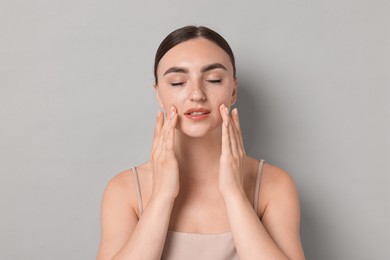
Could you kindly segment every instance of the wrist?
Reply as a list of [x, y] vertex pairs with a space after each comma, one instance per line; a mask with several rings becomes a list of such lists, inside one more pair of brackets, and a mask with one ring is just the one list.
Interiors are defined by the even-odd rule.
[[175, 200], [175, 197], [172, 196], [167, 194], [152, 194], [150, 200], [150, 202], [160, 204], [174, 205], [173, 204]]
[[235, 202], [245, 200], [247, 200], [247, 197], [244, 191], [240, 189], [233, 189], [223, 192], [221, 192], [223, 198], [225, 202], [226, 203]]

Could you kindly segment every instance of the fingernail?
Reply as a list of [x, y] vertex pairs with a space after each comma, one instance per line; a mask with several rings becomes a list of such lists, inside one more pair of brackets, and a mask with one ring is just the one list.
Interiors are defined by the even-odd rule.
[[176, 113], [174, 112], [176, 111], [172, 111], [171, 115], [171, 119], [173, 119]]
[[229, 115], [229, 111], [228, 107], [225, 107], [225, 112], [228, 116]]
[[236, 115], [238, 114], [238, 109], [236, 108], [234, 108], [232, 112], [233, 113]]

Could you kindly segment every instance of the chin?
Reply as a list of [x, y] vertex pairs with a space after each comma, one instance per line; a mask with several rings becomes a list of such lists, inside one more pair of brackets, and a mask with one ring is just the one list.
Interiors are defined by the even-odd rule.
[[194, 138], [201, 138], [207, 135], [207, 133], [199, 131], [195, 132], [196, 131], [181, 131], [181, 134], [187, 137]]
[[209, 125], [207, 126], [184, 126], [177, 129], [179, 131], [184, 135], [188, 137], [195, 138], [201, 138], [210, 135], [216, 134], [221, 132], [221, 125], [216, 125], [218, 126], [210, 127]]

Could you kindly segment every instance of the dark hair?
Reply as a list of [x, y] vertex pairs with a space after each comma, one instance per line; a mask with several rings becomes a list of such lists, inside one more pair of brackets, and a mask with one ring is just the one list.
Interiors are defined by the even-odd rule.
[[159, 63], [162, 58], [170, 49], [183, 42], [193, 39], [200, 38], [204, 38], [209, 40], [216, 44], [221, 48], [229, 55], [233, 68], [233, 76], [235, 77], [236, 75], [235, 60], [233, 52], [228, 43], [221, 35], [214, 31], [206, 27], [202, 26], [187, 26], [177, 29], [169, 34], [161, 43], [158, 48], [155, 56], [154, 69], [154, 75], [156, 85], [158, 83], [157, 78], [157, 68]]

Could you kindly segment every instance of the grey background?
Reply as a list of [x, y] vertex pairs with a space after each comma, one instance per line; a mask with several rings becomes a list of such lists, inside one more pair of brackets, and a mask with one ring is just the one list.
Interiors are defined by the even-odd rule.
[[158, 107], [152, 86], [152, 70], [154, 53], [162, 38], [174, 29], [189, 24], [206, 25], [220, 32], [230, 43], [237, 58], [238, 76], [240, 81], [238, 101], [247, 153], [257, 158], [262, 158], [288, 171], [295, 180], [300, 194], [302, 213], [302, 239], [307, 259], [390, 259], [388, 244], [390, 240], [390, 159], [390, 92], [390, 2], [374, 0], [304, 1], [149, 1], [42, 0], [32, 1], [0, 0], [0, 203], [0, 259], [94, 259], [100, 237], [99, 212], [102, 191], [111, 177], [125, 169], [148, 160], [151, 146], [155, 115]]

